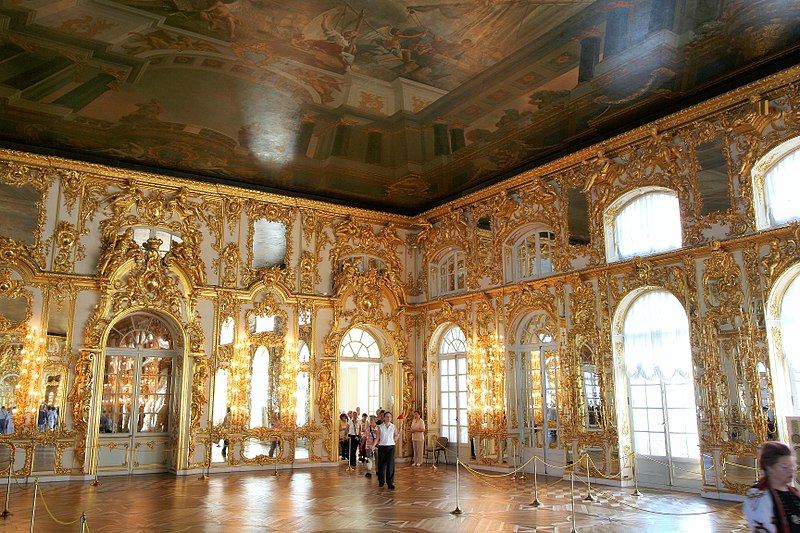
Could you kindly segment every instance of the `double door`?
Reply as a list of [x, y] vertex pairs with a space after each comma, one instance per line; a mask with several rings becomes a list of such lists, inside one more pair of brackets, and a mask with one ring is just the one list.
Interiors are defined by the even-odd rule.
[[170, 456], [174, 456], [169, 448], [174, 408], [174, 371], [175, 353], [169, 350], [140, 349], [107, 349], [98, 433], [98, 471], [110, 473], [129, 473], [163, 471], [168, 469]]

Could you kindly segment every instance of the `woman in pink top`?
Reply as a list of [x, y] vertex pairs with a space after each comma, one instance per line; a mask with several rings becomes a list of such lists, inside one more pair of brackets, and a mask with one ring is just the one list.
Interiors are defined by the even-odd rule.
[[372, 471], [374, 460], [374, 455], [375, 441], [378, 435], [377, 420], [376, 416], [373, 415], [369, 417], [369, 423], [364, 430], [363, 436], [367, 470], [365, 477], [369, 478], [372, 477]]

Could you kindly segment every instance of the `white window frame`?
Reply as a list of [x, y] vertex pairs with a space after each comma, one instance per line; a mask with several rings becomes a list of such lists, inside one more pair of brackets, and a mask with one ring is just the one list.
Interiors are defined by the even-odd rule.
[[[457, 249], [442, 255], [440, 259], [432, 264], [429, 268], [429, 291], [432, 297], [455, 294], [466, 290], [466, 254], [463, 250]], [[459, 268], [459, 263], [464, 266]]]
[[[439, 381], [438, 385], [440, 433], [442, 437], [447, 437], [452, 444], [465, 445], [469, 443], [468, 422], [467, 412], [469, 397], [467, 385], [467, 351], [466, 338], [462, 329], [458, 326], [453, 325], [443, 333], [439, 346]], [[457, 439], [451, 439], [455, 435]]]
[[[604, 223], [605, 242], [607, 261], [612, 262], [629, 259], [635, 256], [647, 256], [681, 248], [683, 244], [682, 223], [679, 200], [675, 191], [667, 188], [654, 186], [636, 189], [621, 196], [610, 205], [606, 210], [603, 217]], [[679, 243], [658, 248], [643, 248], [623, 254], [619, 250], [619, 244], [617, 236], [618, 230], [617, 225], [621, 213], [636, 202], [644, 201], [648, 196], [656, 194], [660, 195], [665, 194], [675, 198], [676, 205], [677, 227], [672, 229], [677, 229], [680, 233]], [[653, 243], [650, 239], [642, 238], [640, 244], [649, 246]], [[663, 226], [663, 219], [653, 222]]]
[[[775, 220], [770, 208], [769, 190], [771, 189], [769, 182], [780, 177], [774, 171], [789, 163], [797, 164], [794, 179], [795, 184], [800, 173], [800, 136], [784, 142], [772, 149], [755, 164], [751, 172], [753, 188], [755, 221], [757, 230], [762, 230], [783, 225], [800, 218], [800, 208], [796, 214], [783, 219]], [[793, 194], [786, 197], [797, 201]], [[786, 176], [785, 171], [781, 175]]]
[[[554, 272], [553, 265], [553, 254], [555, 246], [555, 233], [546, 229], [537, 229], [527, 232], [521, 237], [513, 241], [513, 244], [505, 245], [506, 265], [506, 275], [508, 281], [514, 281], [539, 278]], [[527, 257], [529, 265], [531, 261], [533, 267], [530, 272], [521, 271], [521, 261]], [[549, 248], [549, 258], [543, 258], [543, 245], [546, 241]], [[533, 238], [533, 246], [525, 246]], [[529, 251], [533, 247], [533, 259], [529, 255]]]

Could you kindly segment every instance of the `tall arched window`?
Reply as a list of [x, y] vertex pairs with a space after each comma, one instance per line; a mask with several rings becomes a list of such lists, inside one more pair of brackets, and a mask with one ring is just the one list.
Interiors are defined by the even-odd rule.
[[763, 229], [784, 224], [790, 221], [800, 218], [800, 181], [797, 176], [800, 172], [800, 136], [783, 143], [772, 150], [767, 154], [754, 166], [753, 173], [756, 219], [758, 229]]
[[691, 349], [687, 315], [682, 305], [671, 293], [661, 290], [652, 290], [640, 294], [632, 303], [626, 312], [622, 331], [624, 343], [624, 366], [627, 379], [634, 452], [641, 455], [653, 458], [657, 461], [638, 461], [640, 481], [652, 475], [654, 483], [663, 484], [664, 478], [668, 479], [670, 485], [693, 487], [699, 480], [700, 455]]
[[[779, 437], [787, 441], [792, 437], [787, 433], [786, 416], [800, 416], [800, 343], [800, 280], [800, 265], [795, 265], [775, 281], [769, 303], [766, 307], [768, 313], [778, 310], [779, 314], [769, 316], [770, 363], [774, 397], [774, 412], [767, 415], [773, 419], [772, 438]], [[769, 408], [769, 397], [761, 404]], [[774, 435], [775, 425], [778, 429], [778, 435]], [[763, 376], [766, 378], [766, 368]]]
[[468, 443], [467, 392], [467, 350], [465, 334], [459, 326], [452, 326], [443, 334], [439, 348], [439, 366], [440, 370], [439, 399], [441, 436], [446, 438], [453, 443], [464, 444]]
[[366, 412], [374, 413], [379, 407], [388, 407], [381, 404], [382, 395], [381, 384], [381, 348], [376, 338], [367, 329], [359, 328], [352, 328], [343, 337], [340, 349], [340, 406], [344, 409], [352, 409], [359, 406]]
[[672, 190], [658, 188], [648, 188], [638, 190], [623, 196], [612, 204], [605, 213], [604, 220], [606, 239], [606, 250], [608, 262], [680, 248], [682, 243], [680, 208], [677, 196]]
[[462, 291], [466, 288], [466, 255], [464, 251], [459, 250], [455, 250], [444, 255], [436, 262], [429, 267], [429, 293], [433, 297], [449, 294]]

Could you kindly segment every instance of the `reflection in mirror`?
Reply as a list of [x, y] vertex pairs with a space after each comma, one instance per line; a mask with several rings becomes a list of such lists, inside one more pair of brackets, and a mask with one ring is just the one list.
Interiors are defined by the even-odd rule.
[[266, 427], [279, 427], [280, 421], [280, 411], [279, 382], [281, 366], [282, 348], [278, 347], [253, 346], [251, 372], [250, 405], [250, 419], [249, 428]]
[[235, 322], [232, 317], [227, 317], [223, 322], [221, 327], [220, 334], [219, 345], [227, 345], [232, 344], [234, 340]]
[[35, 446], [32, 468], [32, 472], [51, 473], [55, 471], [55, 446], [51, 445], [47, 445], [43, 446]]
[[44, 372], [42, 384], [43, 390], [43, 402], [39, 407], [39, 411], [37, 417], [37, 427], [39, 431], [55, 431], [60, 423], [61, 413], [62, 375], [60, 371], [48, 370]]
[[724, 135], [719, 135], [710, 141], [698, 145], [695, 150], [698, 165], [697, 174], [697, 185], [700, 193], [701, 201], [700, 215], [704, 216], [715, 211], [727, 211], [731, 206], [731, 201], [728, 189], [729, 180], [724, 148]]
[[295, 460], [306, 460], [310, 458], [309, 449], [309, 439], [306, 437], [297, 436], [296, 438], [295, 451], [294, 456]]
[[[228, 406], [228, 379], [229, 373], [227, 369], [221, 368], [216, 371], [214, 382], [214, 393], [212, 409], [212, 422], [214, 426], [219, 427], [224, 431], [229, 431], [229, 416], [226, 422], [226, 417]], [[226, 444], [225, 439], [220, 439], [212, 449], [212, 462], [226, 462], [227, 446], [223, 449], [223, 445]]]
[[300, 341], [298, 349], [298, 359], [301, 370], [297, 373], [296, 394], [296, 424], [299, 428], [303, 426], [310, 420], [310, 403], [309, 399], [310, 385], [310, 374], [308, 367], [310, 356], [310, 351], [308, 346], [304, 341]]
[[283, 317], [279, 315], [257, 315], [248, 313], [247, 319], [248, 325], [248, 330], [251, 335], [257, 335], [266, 333], [281, 334], [283, 330]]
[[282, 454], [282, 440], [278, 437], [271, 437], [264, 440], [253, 438], [246, 439], [243, 444], [242, 455], [245, 459], [274, 458], [280, 458]]
[[12, 325], [18, 325], [23, 323], [27, 319], [29, 300], [24, 296], [21, 295], [14, 298], [0, 296], [0, 315], [5, 318], [6, 321]]
[[286, 227], [283, 223], [272, 221], [263, 218], [256, 220], [253, 224], [252, 261], [252, 267], [256, 269], [267, 268], [275, 266], [285, 267], [286, 245]]
[[592, 353], [590, 348], [584, 345], [581, 351], [581, 374], [583, 385], [582, 392], [582, 409], [584, 421], [584, 427], [589, 431], [599, 431], [601, 428], [600, 419], [601, 399], [599, 383], [599, 375], [597, 367], [592, 361]]
[[38, 217], [38, 203], [41, 195], [33, 186], [29, 185], [18, 186], [0, 182], [0, 232], [0, 236], [10, 238], [16, 241], [31, 245], [35, 245]]

